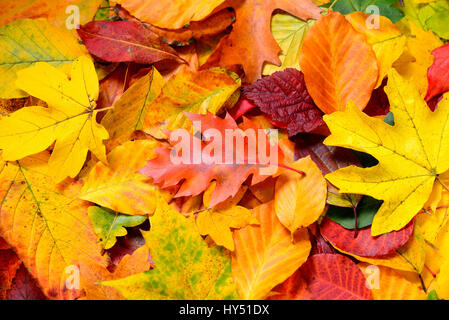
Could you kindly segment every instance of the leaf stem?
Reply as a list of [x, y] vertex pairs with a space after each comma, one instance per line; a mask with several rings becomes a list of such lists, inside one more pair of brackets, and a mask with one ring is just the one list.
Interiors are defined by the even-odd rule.
[[108, 107], [99, 109], [94, 109], [94, 111], [99, 112], [101, 112], [109, 110], [114, 109], [114, 106], [112, 106]]
[[357, 238], [358, 234], [358, 224], [357, 215], [357, 211], [355, 206], [352, 207], [353, 209], [355, 221], [354, 231], [355, 231], [354, 235], [354, 239]]

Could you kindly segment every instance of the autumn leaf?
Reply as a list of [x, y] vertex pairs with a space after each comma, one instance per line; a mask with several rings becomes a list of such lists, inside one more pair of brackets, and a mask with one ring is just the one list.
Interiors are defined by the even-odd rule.
[[180, 63], [186, 63], [183, 59], [179, 57], [175, 50], [162, 41], [157, 35], [148, 29], [142, 24], [134, 21], [92, 21], [78, 29], [78, 34], [89, 51], [94, 55], [108, 62], [134, 62], [144, 64], [151, 64], [165, 59], [174, 60]]
[[320, 16], [320, 9], [310, 0], [295, 1], [291, 0], [233, 0], [226, 3], [226, 6], [234, 8], [236, 15], [236, 21], [233, 26], [233, 29], [229, 36], [222, 39], [215, 52], [209, 59], [210, 65], [217, 65], [226, 68], [235, 65], [242, 65], [246, 75], [246, 79], [251, 83], [258, 79], [261, 75], [263, 64], [266, 62], [276, 65], [280, 65], [280, 61], [278, 55], [280, 49], [270, 31], [270, 23], [272, 14], [275, 9], [280, 9], [289, 13], [303, 20], [316, 19]]
[[[169, 148], [160, 148], [155, 150], [157, 157], [149, 161], [139, 172], [153, 179], [153, 182], [164, 188], [175, 186], [182, 181], [181, 186], [174, 197], [195, 196], [206, 190], [206, 189], [213, 180], [217, 181], [210, 203], [211, 208], [230, 197], [234, 197], [243, 183], [251, 174], [253, 176], [251, 185], [262, 181], [269, 176], [260, 171], [270, 165], [257, 165], [257, 163], [248, 163], [250, 147], [246, 147], [242, 150], [236, 147], [237, 143], [231, 145], [232, 150], [224, 146], [225, 139], [218, 143], [209, 137], [209, 144], [201, 144], [201, 141], [194, 136], [189, 136], [189, 145], [197, 143], [203, 155], [208, 154], [216, 147], [223, 148], [220, 159], [209, 158], [204, 156], [196, 163], [192, 160], [193, 155], [189, 153], [187, 161], [172, 161], [172, 151], [180, 152], [180, 150]], [[237, 135], [243, 135], [244, 131], [238, 127], [235, 121], [228, 114], [224, 120], [209, 113], [205, 115], [190, 113], [185, 115], [195, 123], [201, 124], [201, 128], [197, 128], [202, 133], [211, 128], [225, 137], [225, 130], [231, 130]], [[271, 146], [267, 136], [263, 133], [256, 132], [257, 140], [265, 140], [265, 149]], [[171, 142], [175, 147], [178, 138], [170, 133], [169, 139], [175, 139]], [[238, 162], [240, 156], [243, 160], [242, 164]], [[232, 163], [227, 163], [228, 156]], [[241, 150], [243, 154], [235, 154]], [[248, 142], [244, 144], [248, 146]]]
[[358, 229], [356, 237], [354, 230], [349, 230], [344, 228], [337, 223], [326, 217], [325, 217], [320, 226], [320, 230], [324, 238], [330, 242], [334, 246], [344, 251], [359, 256], [372, 257], [386, 256], [396, 252], [395, 250], [405, 245], [413, 234], [414, 221], [411, 221], [405, 228], [375, 237], [371, 236], [371, 227], [366, 227], [359, 230]]
[[274, 288], [272, 291], [272, 295], [269, 296], [267, 300], [312, 300], [312, 296], [310, 292], [307, 287], [307, 285], [301, 274], [299, 269], [295, 273], [282, 283]]
[[[208, 248], [198, 232], [193, 218], [186, 218], [175, 210], [166, 205], [150, 219], [152, 227], [149, 232], [143, 232], [144, 237], [150, 249], [152, 258], [155, 264], [156, 268], [149, 271], [118, 280], [102, 282], [103, 285], [115, 288], [128, 299], [150, 300], [165, 299], [231, 299], [236, 298], [234, 285], [231, 277], [230, 260], [220, 248], [216, 247]], [[168, 233], [172, 237], [167, 237]]]
[[150, 72], [131, 85], [114, 105], [113, 109], [107, 112], [100, 123], [107, 129], [110, 134], [110, 138], [106, 143], [109, 148], [119, 145], [129, 140], [132, 134], [137, 130], [142, 130], [144, 120], [148, 107], [157, 97], [160, 93], [165, 83], [164, 79], [156, 69], [152, 68]]
[[157, 0], [144, 1], [124, 0], [116, 0], [115, 2], [119, 4], [133, 15], [142, 21], [147, 22], [157, 27], [171, 29], [179, 29], [193, 21], [200, 21], [207, 17], [213, 12], [215, 8], [222, 4], [226, 0], [217, 0], [207, 1], [203, 0], [199, 1], [193, 0], [175, 0], [168, 3], [163, 3]]
[[372, 0], [368, 1], [364, 0], [337, 0], [334, 4], [332, 8], [336, 11], [341, 13], [345, 15], [355, 12], [373, 13], [371, 6], [376, 6], [377, 10], [379, 10], [379, 14], [388, 18], [394, 23], [399, 21], [403, 16], [404, 18], [404, 13], [399, 9], [392, 6], [398, 0]]
[[428, 101], [439, 94], [449, 91], [448, 81], [449, 67], [449, 44], [440, 47], [433, 50], [431, 54], [435, 56], [433, 64], [429, 67], [427, 75], [428, 83], [428, 87], [427, 92], [425, 97], [426, 101]]
[[159, 28], [152, 25], [147, 26], [149, 29], [160, 36], [163, 40], [171, 45], [178, 46], [182, 46], [190, 44], [194, 41], [199, 41], [205, 38], [209, 38], [219, 34], [229, 27], [235, 19], [235, 14], [229, 10], [225, 9], [209, 16], [205, 19], [200, 21], [194, 21], [180, 29], [170, 29]]
[[[403, 228], [421, 209], [429, 197], [432, 190], [433, 183], [438, 176], [449, 168], [449, 149], [442, 143], [447, 135], [446, 120], [449, 104], [446, 99], [440, 102], [438, 110], [432, 113], [429, 109], [417, 90], [415, 85], [405, 80], [394, 71], [390, 71], [386, 91], [391, 103], [391, 111], [394, 115], [395, 125], [391, 126], [378, 119], [372, 118], [364, 114], [353, 104], [348, 104], [348, 111], [325, 116], [325, 121], [333, 134], [324, 141], [325, 144], [346, 147], [371, 154], [379, 161], [379, 165], [369, 168], [361, 168], [349, 167], [338, 170], [326, 176], [329, 181], [340, 189], [340, 192], [347, 193], [365, 194], [384, 201], [374, 218], [372, 228], [372, 235], [375, 236]], [[411, 122], [410, 114], [414, 115]]]
[[36, 281], [27, 270], [25, 266], [21, 264], [18, 269], [14, 276], [11, 286], [7, 291], [6, 300], [48, 300], [44, 294]]
[[375, 53], [366, 40], [365, 36], [356, 31], [343, 15], [337, 12], [330, 12], [329, 14], [321, 16], [307, 33], [304, 40], [300, 58], [300, 66], [304, 76], [307, 89], [317, 106], [326, 114], [344, 110], [349, 100], [353, 100], [360, 110], [364, 109], [378, 80], [379, 73]]
[[414, 82], [423, 98], [426, 94], [428, 86], [427, 79], [427, 69], [433, 64], [434, 58], [431, 54], [433, 50], [443, 45], [442, 41], [431, 31], [426, 32], [412, 22], [411, 20], [408, 25], [409, 29], [412, 36], [408, 37], [404, 54], [395, 62], [394, 66], [401, 76], [410, 81]]
[[291, 15], [279, 13], [280, 14], [274, 14], [271, 21], [271, 33], [281, 49], [279, 56], [281, 62], [281, 66], [277, 66], [269, 63], [266, 63], [263, 68], [263, 75], [270, 75], [275, 72], [284, 70], [288, 68], [295, 68], [300, 70], [299, 61], [300, 52], [305, 35], [309, 29], [314, 24], [315, 20], [304, 21]]
[[198, 72], [192, 72], [185, 69], [169, 80], [162, 90], [158, 97], [148, 105], [142, 127], [143, 131], [151, 134], [157, 138], [161, 138], [166, 136], [160, 131], [163, 129], [171, 130], [181, 128], [190, 129], [191, 125], [190, 120], [184, 116], [185, 112], [204, 114], [208, 112], [215, 114], [225, 106], [228, 101], [240, 86], [240, 81], [236, 75], [220, 69], [206, 70]]
[[260, 226], [248, 226], [234, 232], [235, 250], [232, 257], [232, 274], [241, 297], [245, 299], [261, 299], [265, 298], [271, 289], [288, 278], [298, 268], [305, 262], [311, 248], [308, 234], [306, 229], [301, 229], [295, 234], [293, 243], [292, 236], [284, 227], [280, 222], [274, 213], [274, 202], [269, 202], [258, 207], [253, 210], [253, 214], [260, 223]]
[[322, 118], [322, 113], [315, 105], [306, 88], [303, 74], [295, 69], [290, 68], [283, 71], [276, 72], [270, 76], [259, 80], [253, 84], [244, 88], [243, 94], [245, 98], [252, 102], [273, 120], [286, 124], [289, 136], [293, 136], [301, 132], [310, 132], [324, 125]]
[[292, 234], [298, 229], [302, 227], [307, 227], [317, 220], [323, 212], [326, 203], [327, 191], [327, 187], [326, 182], [320, 170], [309, 156], [298, 160], [289, 166], [293, 168], [301, 171], [306, 174], [302, 176], [296, 172], [288, 171], [283, 172], [277, 179], [275, 187], [275, 197], [274, 202], [276, 214], [280, 221]]
[[[26, 19], [12, 22], [9, 24], [0, 28], [0, 79], [0, 97], [9, 99], [14, 98], [26, 97], [28, 94], [20, 89], [15, 82], [17, 77], [16, 73], [37, 63], [45, 61], [55, 67], [69, 75], [72, 63], [80, 56], [87, 54], [87, 50], [79, 44], [76, 38], [65, 29], [58, 28], [43, 19], [32, 20]], [[29, 41], [30, 37], [33, 41]]]
[[[360, 162], [352, 152], [346, 149], [337, 147], [329, 146], [323, 144], [324, 137], [319, 136], [310, 136], [298, 140], [296, 144], [296, 152], [300, 158], [310, 156], [311, 160], [319, 167], [323, 175], [325, 175], [342, 168], [352, 165], [357, 166], [361, 166]], [[340, 193], [336, 187], [329, 183], [328, 182], [327, 191], [327, 203], [331, 205], [342, 207], [355, 207], [361, 199], [361, 195], [353, 194]]]
[[88, 214], [98, 238], [104, 249], [110, 249], [115, 243], [117, 237], [126, 235], [127, 231], [124, 227], [132, 227], [142, 224], [147, 218], [144, 216], [131, 216], [119, 213], [110, 209], [93, 206], [88, 209]]
[[12, 285], [13, 280], [16, 276], [16, 274], [22, 263], [20, 259], [17, 256], [12, 249], [4, 249], [0, 251], [0, 299], [5, 301], [6, 296]]
[[[3, 10], [0, 20], [0, 26], [7, 24], [20, 19], [31, 18], [31, 19], [46, 18], [51, 23], [59, 27], [65, 27], [67, 21], [73, 22], [77, 21], [69, 15], [75, 13], [73, 5], [78, 8], [80, 23], [83, 24], [91, 20], [94, 16], [98, 8], [101, 4], [103, 0], [33, 0], [7, 1], [3, 0], [1, 3]], [[58, 30], [62, 30], [62, 28], [58, 28]]]
[[[89, 201], [118, 212], [131, 215], [146, 215], [153, 214], [157, 206], [157, 195], [161, 194], [156, 186], [152, 185], [147, 177], [141, 174], [137, 173], [147, 162], [147, 161], [155, 156], [153, 149], [157, 147], [159, 143], [155, 141], [147, 140], [140, 140], [136, 141], [129, 141], [117, 147], [108, 154], [108, 166], [99, 161], [90, 172], [78, 198]], [[170, 196], [169, 193], [165, 192], [164, 196], [167, 201]]]
[[204, 205], [207, 209], [202, 210], [197, 214], [196, 222], [200, 235], [209, 235], [216, 244], [224, 247], [234, 252], [234, 243], [232, 229], [239, 229], [251, 224], [255, 225], [259, 224], [257, 220], [252, 214], [250, 210], [237, 204], [242, 198], [248, 188], [244, 186], [239, 190], [235, 197], [231, 198], [212, 208], [210, 206], [211, 197], [217, 182], [213, 182], [203, 194], [203, 201]]
[[305, 280], [314, 300], [371, 300], [372, 296], [371, 292], [366, 286], [366, 281], [364, 275], [355, 263], [345, 256], [333, 254], [318, 254], [310, 257], [305, 264], [301, 267], [300, 271]]
[[425, 300], [426, 296], [425, 292], [420, 282], [418, 275], [410, 272], [395, 270], [387, 267], [370, 265], [366, 263], [357, 264], [364, 273], [368, 280], [370, 278], [373, 280], [369, 282], [374, 300]]
[[96, 236], [87, 214], [88, 202], [73, 200], [75, 195], [79, 190], [79, 185], [72, 185], [64, 190], [62, 186], [57, 187], [48, 174], [49, 169], [46, 165], [48, 155], [44, 153], [20, 161], [3, 163], [0, 178], [2, 184], [0, 196], [3, 204], [0, 213], [0, 235], [14, 248], [18, 255], [32, 275], [37, 279], [45, 294], [51, 299], [75, 298], [81, 296], [81, 290], [67, 288], [65, 282], [66, 268], [72, 265], [79, 268], [82, 288], [86, 288], [88, 282], [94, 282], [91, 271], [106, 267], [106, 257], [101, 256], [101, 248], [97, 245]]
[[355, 12], [345, 16], [345, 17], [351, 24], [355, 30], [365, 35], [369, 44], [371, 45], [376, 55], [379, 69], [379, 76], [375, 88], [379, 87], [395, 61], [400, 57], [404, 50], [406, 42], [406, 36], [402, 35], [400, 31], [388, 18], [381, 16], [373, 17], [378, 20], [379, 27], [373, 29], [372, 25], [368, 25], [367, 21], [370, 19], [370, 15], [359, 12]]
[[47, 102], [50, 108], [36, 106], [23, 108], [0, 120], [0, 147], [3, 151], [2, 158], [9, 161], [21, 159], [27, 156], [38, 153], [46, 149], [56, 140], [55, 146], [49, 161], [50, 173], [54, 176], [56, 181], [60, 181], [68, 177], [76, 177], [85, 161], [89, 149], [97, 158], [106, 163], [105, 148], [102, 141], [108, 138], [108, 132], [96, 122], [95, 102], [98, 96], [98, 80], [93, 63], [89, 58], [82, 56], [72, 64], [71, 80], [65, 74], [48, 64], [42, 62], [19, 72], [17, 83], [20, 88], [34, 96]]

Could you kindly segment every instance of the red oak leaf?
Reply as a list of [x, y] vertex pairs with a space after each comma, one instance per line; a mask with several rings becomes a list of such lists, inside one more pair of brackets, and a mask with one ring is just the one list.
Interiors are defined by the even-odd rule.
[[77, 32], [90, 53], [108, 62], [134, 62], [144, 64], [151, 64], [163, 60], [175, 60], [181, 63], [186, 63], [183, 59], [178, 56], [175, 50], [161, 40], [160, 37], [136, 21], [93, 21], [81, 27]]
[[290, 137], [302, 132], [310, 132], [325, 124], [322, 118], [323, 113], [317, 108], [307, 90], [304, 81], [304, 75], [299, 71], [293, 68], [289, 68], [283, 71], [276, 72], [270, 76], [261, 79], [244, 89], [244, 97], [252, 102], [257, 106], [274, 121], [286, 124], [288, 131]]
[[[211, 138], [209, 143], [205, 143], [191, 134], [188, 143], [192, 150], [184, 163], [172, 160], [173, 152], [179, 156], [185, 157], [183, 147], [177, 149], [179, 138], [168, 131], [170, 142], [174, 148], [163, 148], [155, 149], [157, 157], [149, 161], [139, 172], [153, 179], [156, 184], [160, 184], [163, 189], [182, 183], [175, 197], [190, 196], [196, 196], [205, 190], [214, 179], [216, 184], [210, 203], [210, 208], [235, 195], [249, 176], [254, 175], [250, 184], [256, 184], [269, 177], [261, 172], [262, 167], [267, 169], [267, 165], [260, 165], [260, 159], [250, 159], [250, 155], [258, 155], [258, 151], [265, 147], [265, 155], [271, 159], [270, 141], [268, 137], [263, 130], [259, 130], [245, 117], [242, 130], [237, 125], [234, 119], [227, 113], [225, 120], [209, 113], [205, 115], [190, 113], [185, 114], [192, 121], [196, 129], [202, 133], [204, 138], [205, 132], [212, 128], [222, 137], [220, 142], [215, 141], [215, 136]], [[236, 139], [232, 138], [233, 143], [229, 146], [225, 144], [227, 132], [231, 132], [241, 137], [245, 134], [243, 130], [254, 129], [256, 144], [249, 143], [246, 138], [242, 144], [242, 148], [237, 148]], [[282, 155], [277, 145], [272, 145], [271, 149], [276, 148], [279, 156], [275, 161], [279, 162]], [[215, 154], [215, 150], [211, 148], [213, 144], [218, 145], [222, 155]], [[199, 150], [195, 150], [195, 145], [199, 146]], [[202, 128], [197, 127], [198, 122]], [[259, 144], [264, 141], [263, 145]]]
[[362, 272], [358, 266], [348, 258], [342, 255], [336, 254], [318, 254], [310, 257], [307, 261], [300, 269], [301, 274], [305, 280], [314, 300], [372, 300], [372, 293], [366, 286], [366, 281]]
[[425, 99], [427, 101], [431, 100], [434, 97], [442, 93], [449, 91], [449, 43], [445, 45], [435, 49], [432, 52], [435, 58], [433, 63], [428, 70], [427, 76], [428, 80], [428, 90]]
[[346, 229], [339, 224], [326, 217], [325, 217], [320, 227], [321, 232], [324, 237], [336, 247], [346, 252], [364, 257], [379, 257], [389, 255], [395, 252], [395, 250], [405, 245], [412, 235], [414, 226], [414, 219], [405, 227], [399, 231], [395, 231], [375, 237], [371, 236], [371, 227], [369, 226], [358, 230], [357, 238], [354, 236], [356, 231]]

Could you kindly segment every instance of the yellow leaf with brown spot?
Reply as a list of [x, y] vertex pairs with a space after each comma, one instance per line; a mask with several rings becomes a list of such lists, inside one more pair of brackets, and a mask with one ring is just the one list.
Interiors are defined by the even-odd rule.
[[[83, 291], [88, 295], [87, 288], [98, 280], [98, 274], [92, 270], [106, 270], [107, 258], [101, 255], [101, 248], [97, 243], [95, 233], [87, 214], [88, 202], [76, 200], [76, 196], [81, 186], [77, 182], [67, 186], [63, 185], [56, 186], [54, 181], [49, 176], [49, 170], [47, 166], [48, 154], [42, 153], [19, 161], [2, 163], [0, 176], [1, 186], [0, 197], [2, 204], [0, 211], [0, 234], [14, 249], [29, 271], [38, 282], [48, 297], [55, 299], [69, 299], [81, 296]], [[75, 272], [79, 272], [80, 288], [67, 288], [67, 279]]]

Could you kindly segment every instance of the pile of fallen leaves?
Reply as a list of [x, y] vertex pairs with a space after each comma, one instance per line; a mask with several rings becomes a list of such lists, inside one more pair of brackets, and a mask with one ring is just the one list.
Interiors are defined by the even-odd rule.
[[[449, 299], [449, 92], [449, 8], [448, 0], [337, 0], [327, 3], [321, 0], [108, 0], [65, 0], [57, 1], [3, 0], [0, 27], [0, 299]], [[225, 143], [208, 140], [208, 129], [223, 135], [229, 130], [243, 136], [248, 129], [258, 129], [257, 145], [226, 150], [226, 156], [245, 158], [243, 163], [214, 162], [203, 159], [189, 163], [171, 161], [180, 128], [187, 132], [189, 141], [203, 153]], [[250, 148], [278, 150], [277, 164], [248, 161]], [[68, 28], [72, 19], [81, 21], [77, 29]]]

